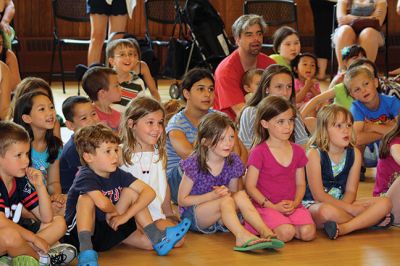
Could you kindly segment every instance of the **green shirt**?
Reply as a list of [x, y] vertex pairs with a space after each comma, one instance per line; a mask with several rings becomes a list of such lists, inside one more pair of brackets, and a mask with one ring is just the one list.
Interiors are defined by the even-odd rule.
[[290, 64], [288, 64], [286, 60], [279, 54], [273, 54], [268, 57], [272, 58], [275, 62], [276, 61], [277, 64], [287, 67], [291, 72], [292, 70]]
[[353, 100], [353, 98], [347, 94], [347, 92], [344, 84], [342, 83], [338, 83], [340, 84], [335, 85], [333, 89], [334, 89], [335, 94], [334, 103], [342, 106], [349, 110], [352, 104]]

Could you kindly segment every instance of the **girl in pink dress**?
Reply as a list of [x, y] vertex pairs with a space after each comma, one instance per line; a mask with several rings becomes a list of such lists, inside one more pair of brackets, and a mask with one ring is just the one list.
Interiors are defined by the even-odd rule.
[[[291, 142], [296, 111], [290, 102], [283, 98], [276, 96], [268, 96], [259, 105], [255, 124], [257, 124], [255, 146], [250, 153], [245, 183], [247, 192], [253, 200], [254, 205], [267, 226], [273, 230], [279, 240], [286, 242], [295, 238], [308, 241], [315, 239], [316, 228], [311, 216], [301, 203], [306, 187], [304, 166], [307, 162], [307, 158], [302, 147]], [[246, 222], [245, 227], [251, 232], [256, 231]]]

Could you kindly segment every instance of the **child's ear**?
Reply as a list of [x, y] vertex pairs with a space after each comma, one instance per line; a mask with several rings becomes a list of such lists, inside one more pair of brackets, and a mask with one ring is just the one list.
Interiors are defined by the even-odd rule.
[[266, 129], [268, 129], [269, 125], [269, 124], [266, 120], [262, 119], [260, 122], [261, 126]]
[[134, 123], [132, 119], [128, 119], [127, 123], [128, 127], [129, 128], [133, 129], [134, 125]]
[[111, 56], [108, 60], [110, 67], [113, 67], [114, 65], [114, 58], [112, 57]]
[[93, 162], [93, 155], [89, 153], [84, 152], [82, 155], [82, 157], [86, 163], [90, 163]]
[[243, 85], [243, 89], [248, 93], [250, 92], [250, 87], [247, 85]]
[[27, 124], [28, 124], [32, 123], [32, 119], [30, 115], [24, 114], [22, 116], [22, 120]]
[[189, 97], [189, 91], [185, 89], [182, 91], [184, 98], [185, 96], [186, 101]]
[[72, 131], [75, 131], [76, 129], [73, 124], [74, 123], [68, 120], [65, 120], [65, 124], [68, 129]]
[[374, 78], [374, 85], [377, 90], [379, 86], [379, 82], [378, 78]]

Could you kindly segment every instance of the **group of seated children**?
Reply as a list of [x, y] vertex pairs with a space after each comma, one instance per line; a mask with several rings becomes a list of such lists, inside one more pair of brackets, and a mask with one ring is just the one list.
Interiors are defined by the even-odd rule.
[[[67, 264], [75, 258], [79, 248], [78, 265], [98, 265], [98, 251], [105, 251], [121, 243], [147, 250], [154, 250], [161, 256], [168, 254], [172, 248], [182, 246], [187, 230], [208, 234], [218, 232], [232, 232], [235, 237], [234, 251], [246, 251], [281, 247], [294, 238], [311, 242], [316, 236], [316, 228], [323, 228], [330, 239], [364, 228], [385, 228], [400, 221], [400, 192], [397, 177], [400, 170], [399, 110], [400, 101], [393, 97], [380, 94], [376, 68], [372, 62], [362, 59], [349, 63], [364, 52], [356, 46], [342, 52], [345, 64], [350, 63], [347, 72], [334, 80], [344, 83], [339, 89], [335, 87], [320, 95], [319, 85], [314, 80], [317, 70], [316, 58], [311, 53], [300, 54], [299, 33], [286, 26], [274, 34], [275, 59], [280, 64], [273, 64], [264, 70], [255, 69], [245, 72], [242, 81], [243, 89], [250, 94], [236, 124], [224, 113], [211, 109], [214, 102], [214, 77], [207, 69], [194, 68], [184, 75], [181, 86], [185, 107], [171, 117], [166, 126], [166, 114], [147, 65], [141, 61], [137, 43], [124, 39], [109, 43], [107, 51], [112, 68], [96, 66], [84, 73], [82, 85], [88, 97], [72, 96], [66, 99], [62, 106], [66, 126], [74, 133], [63, 148], [60, 136], [60, 123], [56, 117], [51, 89], [42, 79], [26, 78], [18, 86], [9, 116], [14, 122], [0, 122], [0, 256], [0, 264], [37, 263], [41, 265]], [[364, 148], [376, 142], [381, 142], [374, 197], [356, 199]], [[351, 105], [326, 104], [327, 99], [350, 98]], [[144, 80], [153, 97], [143, 96], [144, 84], [140, 77]], [[126, 105], [122, 114], [112, 106], [117, 102]], [[180, 220], [174, 213], [171, 201], [179, 205]]]

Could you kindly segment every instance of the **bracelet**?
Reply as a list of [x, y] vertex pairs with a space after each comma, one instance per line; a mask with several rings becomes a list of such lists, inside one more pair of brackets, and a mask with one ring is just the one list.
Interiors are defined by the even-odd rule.
[[269, 201], [268, 200], [267, 198], [264, 198], [264, 200], [261, 205], [264, 209], [265, 208], [265, 204]]

